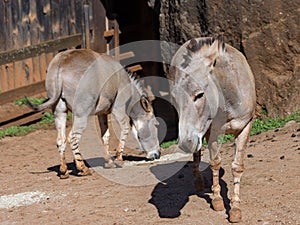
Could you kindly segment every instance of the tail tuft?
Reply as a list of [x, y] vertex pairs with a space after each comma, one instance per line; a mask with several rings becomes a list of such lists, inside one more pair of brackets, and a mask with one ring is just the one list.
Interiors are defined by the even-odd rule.
[[27, 106], [28, 106], [32, 109], [36, 111], [39, 111], [44, 110], [39, 106], [41, 105], [35, 104], [31, 102], [30, 101], [27, 97], [28, 96], [25, 96], [26, 102], [25, 102]]

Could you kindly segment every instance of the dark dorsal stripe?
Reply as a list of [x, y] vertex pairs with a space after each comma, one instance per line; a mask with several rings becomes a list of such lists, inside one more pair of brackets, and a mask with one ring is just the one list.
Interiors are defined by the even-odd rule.
[[192, 58], [191, 52], [195, 52], [193, 53], [200, 51], [203, 47], [204, 46], [208, 47], [212, 45], [216, 39], [217, 39], [222, 46], [222, 51], [224, 52], [226, 51], [225, 46], [223, 35], [219, 35], [215, 37], [209, 37], [201, 38], [197, 43], [197, 40], [193, 38], [190, 41], [186, 48], [188, 50], [186, 54], [183, 55], [184, 62], [181, 65], [181, 67], [185, 69], [189, 64], [191, 62]]

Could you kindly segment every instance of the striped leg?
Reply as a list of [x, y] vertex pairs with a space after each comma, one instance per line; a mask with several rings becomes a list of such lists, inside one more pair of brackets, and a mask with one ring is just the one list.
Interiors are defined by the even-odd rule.
[[202, 171], [199, 170], [199, 166], [201, 161], [201, 150], [200, 150], [197, 152], [193, 153], [193, 169], [194, 185], [197, 192], [200, 192], [204, 190], [205, 186], [205, 179], [203, 175]]
[[65, 157], [66, 139], [66, 129], [67, 111], [67, 107], [65, 102], [61, 99], [60, 99], [54, 110], [55, 120], [55, 124], [57, 132], [57, 137], [56, 141], [58, 150], [60, 155], [60, 178], [64, 179], [69, 177], [68, 171], [67, 170], [67, 166]]
[[109, 132], [108, 126], [107, 115], [103, 114], [104, 115], [98, 115], [98, 120], [101, 132], [102, 141], [104, 146], [105, 154], [105, 162], [106, 160], [105, 168], [112, 168], [116, 167], [116, 166], [113, 161], [109, 152], [110, 130]]
[[78, 175], [82, 176], [87, 175], [91, 175], [91, 172], [89, 168], [85, 165], [84, 160], [80, 152], [79, 147], [80, 140], [83, 132], [87, 125], [87, 117], [80, 117], [74, 116], [73, 122], [73, 126], [71, 131], [69, 135], [70, 144], [71, 148], [74, 158], [76, 167], [78, 171]]
[[213, 130], [214, 126], [206, 137], [209, 137], [208, 143], [208, 147], [210, 154], [210, 167], [212, 171], [213, 178], [212, 193], [213, 191], [212, 199], [212, 203], [213, 209], [217, 211], [221, 211], [224, 210], [224, 203], [220, 193], [221, 191], [221, 187], [219, 183], [219, 172], [221, 165], [221, 158], [219, 155], [219, 148], [217, 138], [218, 140], [218, 135], [216, 131], [217, 129], [218, 128], [214, 129]]
[[235, 140], [235, 144], [236, 146], [234, 160], [232, 164], [232, 169], [234, 189], [232, 198], [231, 199], [231, 209], [229, 213], [229, 218], [231, 222], [237, 222], [241, 221], [240, 199], [239, 197], [240, 189], [240, 182], [244, 169], [244, 165], [243, 161], [244, 157], [244, 150], [249, 137], [252, 125], [252, 121], [250, 121], [247, 125], [236, 138]]
[[129, 123], [127, 118], [125, 118], [119, 122], [121, 122], [121, 131], [120, 140], [118, 146], [116, 150], [116, 160], [121, 161], [123, 161], [123, 153], [125, 145], [126, 140], [129, 133]]

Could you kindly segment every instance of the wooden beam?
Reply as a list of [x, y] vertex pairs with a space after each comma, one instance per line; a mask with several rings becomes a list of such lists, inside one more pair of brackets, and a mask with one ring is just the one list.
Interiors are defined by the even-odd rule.
[[129, 52], [121, 53], [119, 56], [119, 60], [122, 60], [133, 57], [135, 56], [134, 52], [130, 51]]
[[0, 125], [1, 129], [4, 129], [13, 126], [19, 126], [28, 124], [41, 119], [43, 116], [43, 112], [32, 112], [30, 113], [21, 115], [18, 117], [11, 117], [11, 119], [6, 121], [0, 121]]
[[25, 96], [31, 96], [45, 92], [45, 81], [39, 81], [41, 82], [34, 83], [30, 85], [24, 86], [11, 90], [4, 92], [0, 94], [0, 105], [15, 101], [16, 100], [17, 100], [24, 97]]
[[9, 63], [22, 60], [40, 55], [44, 53], [56, 52], [57, 51], [70, 48], [75, 47], [82, 44], [82, 34], [77, 34], [73, 35], [58, 39], [44, 42], [19, 49], [16, 50], [12, 50], [0, 53], [0, 65], [8, 64]]
[[119, 57], [120, 53], [119, 42], [120, 42], [119, 35], [119, 25], [116, 19], [114, 21], [114, 56], [117, 61], [120, 61]]
[[130, 66], [131, 67], [126, 67], [128, 71], [132, 73], [143, 69], [141, 65], [139, 63], [138, 65]]
[[88, 4], [84, 4], [84, 38], [83, 45], [84, 43], [84, 48], [89, 49], [91, 48], [90, 43], [90, 33], [89, 16], [89, 6]]
[[[115, 30], [113, 29], [109, 29], [111, 30], [104, 31], [104, 36], [105, 38], [114, 36], [115, 32]], [[119, 29], [119, 34], [121, 34], [121, 32]]]

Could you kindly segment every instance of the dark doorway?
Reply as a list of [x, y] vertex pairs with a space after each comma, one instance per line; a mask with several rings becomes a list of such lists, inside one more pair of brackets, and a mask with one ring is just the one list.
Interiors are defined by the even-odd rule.
[[[159, 1], [155, 1], [156, 7], [152, 8], [148, 6], [147, 0], [101, 0], [106, 10], [107, 18], [111, 20], [115, 19], [118, 21], [121, 33], [120, 36], [120, 45], [131, 43], [136, 41], [151, 40], [159, 40]], [[155, 94], [157, 98], [153, 101], [153, 105], [156, 115], [164, 120], [167, 126], [167, 133], [164, 141], [177, 139], [177, 122], [178, 120], [175, 108], [167, 101], [160, 98]], [[156, 76], [161, 77], [165, 77], [162, 62], [144, 61], [139, 63], [143, 69], [136, 72], [138, 76], [143, 77]], [[145, 51], [145, 54], [153, 54], [153, 58], [159, 51], [159, 55], [161, 55], [159, 46], [155, 49], [150, 49]], [[157, 86], [151, 89], [162, 89], [158, 79], [158, 83], [151, 83], [152, 86]], [[162, 91], [168, 91], [167, 89]]]

